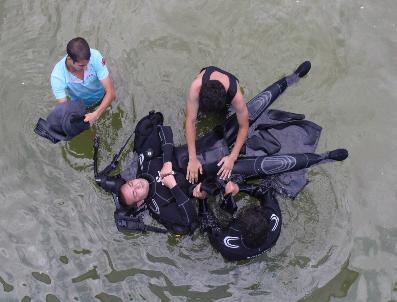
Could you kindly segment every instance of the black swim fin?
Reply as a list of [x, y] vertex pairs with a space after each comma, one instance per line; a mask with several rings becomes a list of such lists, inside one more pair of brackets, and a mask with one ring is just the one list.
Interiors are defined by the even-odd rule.
[[310, 61], [305, 61], [296, 69], [294, 73], [296, 74], [301, 78], [305, 76], [310, 70], [311, 69], [311, 65]]
[[338, 149], [328, 152], [328, 159], [336, 160], [337, 161], [341, 161], [345, 160], [348, 156], [348, 151], [345, 149]]
[[48, 132], [47, 128], [47, 121], [41, 118], [39, 118], [39, 119], [34, 130], [35, 133], [49, 140], [54, 144], [59, 142], [60, 140], [56, 138]]

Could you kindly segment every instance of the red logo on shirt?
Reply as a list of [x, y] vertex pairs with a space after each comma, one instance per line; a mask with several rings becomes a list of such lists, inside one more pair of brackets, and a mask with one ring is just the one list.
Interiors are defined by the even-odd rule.
[[106, 61], [105, 58], [102, 58], [102, 64], [105, 65], [106, 65]]

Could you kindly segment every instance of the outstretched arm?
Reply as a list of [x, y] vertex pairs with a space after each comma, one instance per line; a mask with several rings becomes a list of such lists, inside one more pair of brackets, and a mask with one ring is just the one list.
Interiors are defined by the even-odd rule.
[[202, 167], [196, 156], [196, 146], [195, 142], [196, 136], [196, 123], [199, 104], [199, 92], [201, 88], [201, 77], [198, 77], [193, 81], [189, 90], [186, 106], [185, 134], [188, 147], [189, 160], [187, 168], [187, 173], [186, 178], [189, 182], [194, 183], [198, 181], [198, 173], [202, 174]]
[[221, 167], [218, 173], [221, 179], [226, 179], [230, 177], [234, 164], [238, 157], [241, 149], [245, 142], [248, 134], [249, 122], [249, 114], [240, 89], [239, 88], [236, 95], [233, 100], [232, 104], [236, 112], [237, 119], [239, 128], [235, 142], [230, 155], [224, 157], [217, 165]]
[[116, 95], [113, 83], [112, 76], [109, 74], [106, 78], [100, 81], [103, 86], [105, 90], [105, 94], [100, 105], [97, 107], [95, 111], [91, 113], [87, 113], [84, 120], [85, 122], [89, 122], [91, 126], [98, 118], [99, 118], [110, 104], [115, 99]]

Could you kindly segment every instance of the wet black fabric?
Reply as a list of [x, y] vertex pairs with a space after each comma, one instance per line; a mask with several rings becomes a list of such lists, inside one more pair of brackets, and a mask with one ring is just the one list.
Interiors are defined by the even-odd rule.
[[90, 128], [90, 124], [88, 122], [84, 122], [86, 112], [86, 108], [83, 101], [69, 101], [57, 105], [50, 113], [46, 119], [39, 119], [34, 130], [35, 133], [49, 140], [53, 143], [56, 143], [60, 141], [67, 141], [84, 131]]
[[[139, 148], [133, 148], [141, 153], [137, 154], [135, 165], [138, 165], [136, 171], [136, 175], [128, 175], [128, 173], [121, 173], [121, 176], [128, 180], [132, 178], [144, 178], [149, 181], [149, 192], [145, 202], [151, 216], [166, 227], [168, 231], [178, 234], [189, 234], [198, 226], [196, 209], [193, 202], [188, 196], [190, 183], [188, 183], [184, 175], [180, 170], [174, 160], [173, 151], [173, 135], [170, 127], [159, 124], [150, 125], [150, 121], [144, 118], [140, 132], [142, 139], [139, 140], [140, 144]], [[176, 180], [177, 184], [174, 188], [170, 189], [162, 184], [160, 176], [160, 172], [164, 163], [171, 161], [173, 164], [174, 176]]]
[[227, 226], [228, 227], [222, 228], [211, 210], [207, 210], [207, 212], [200, 212], [200, 216], [206, 216], [204, 219], [211, 222], [206, 230], [208, 233], [209, 239], [213, 247], [226, 259], [230, 261], [235, 261], [247, 259], [257, 256], [267, 251], [275, 245], [281, 232], [282, 220], [280, 208], [277, 200], [270, 191], [263, 192], [259, 192], [255, 190], [247, 190], [244, 192], [257, 199], [258, 199], [264, 211], [263, 219], [268, 220], [269, 224], [269, 229], [265, 240], [258, 247], [251, 247], [246, 244], [244, 238], [240, 221], [233, 217]]
[[[279, 155], [303, 153], [314, 153], [316, 149], [321, 134], [322, 128], [318, 125], [310, 121], [304, 119], [304, 115], [277, 110], [269, 110], [261, 114], [255, 122], [250, 127], [244, 155], [249, 156]], [[298, 171], [285, 173], [262, 178], [266, 185], [273, 188], [280, 194], [293, 198], [304, 188], [308, 181], [306, 177], [306, 168]]]
[[161, 143], [158, 137], [158, 131], [157, 126], [161, 126], [163, 123], [163, 115], [159, 112], [151, 111], [148, 115], [140, 119], [135, 128], [134, 133], [134, 151], [140, 154], [149, 151], [153, 157], [161, 156]]
[[176, 172], [177, 186], [171, 189], [169, 189], [161, 183], [160, 175], [160, 171], [163, 165], [162, 159], [158, 158], [154, 158], [152, 159], [143, 161], [142, 166], [137, 175], [138, 178], [143, 177], [149, 181], [149, 194], [145, 201], [146, 204], [152, 217], [162, 224], [170, 231], [177, 234], [186, 234], [190, 233], [198, 226], [196, 209], [192, 200], [187, 195], [190, 185], [185, 178], [180, 172]]

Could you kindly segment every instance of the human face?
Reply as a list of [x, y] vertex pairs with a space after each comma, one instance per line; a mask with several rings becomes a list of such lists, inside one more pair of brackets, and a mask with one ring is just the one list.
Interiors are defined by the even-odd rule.
[[76, 71], [80, 71], [87, 70], [87, 65], [88, 67], [89, 60], [81, 60], [73, 62], [73, 61], [69, 56], [68, 58], [68, 62], [69, 66], [73, 68]]
[[140, 178], [136, 179], [133, 179], [126, 182], [121, 188], [121, 192], [127, 205], [131, 205], [139, 202], [142, 201], [147, 197], [149, 189], [149, 184], [147, 180]]

